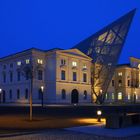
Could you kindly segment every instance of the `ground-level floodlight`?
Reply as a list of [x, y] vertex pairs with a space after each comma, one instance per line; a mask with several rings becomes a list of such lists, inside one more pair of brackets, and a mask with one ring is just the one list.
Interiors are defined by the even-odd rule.
[[101, 110], [97, 110], [97, 118], [98, 116], [97, 121], [100, 122], [101, 122], [101, 118], [102, 112]]

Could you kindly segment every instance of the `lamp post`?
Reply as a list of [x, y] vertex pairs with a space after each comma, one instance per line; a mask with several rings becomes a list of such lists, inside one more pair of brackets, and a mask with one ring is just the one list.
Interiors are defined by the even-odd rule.
[[42, 103], [42, 109], [44, 104], [44, 99], [42, 98], [44, 98], [43, 94], [44, 90], [44, 86], [41, 86], [41, 91]]
[[97, 114], [98, 118], [97, 121], [100, 122], [101, 122], [101, 118], [102, 112], [101, 110], [97, 110]]

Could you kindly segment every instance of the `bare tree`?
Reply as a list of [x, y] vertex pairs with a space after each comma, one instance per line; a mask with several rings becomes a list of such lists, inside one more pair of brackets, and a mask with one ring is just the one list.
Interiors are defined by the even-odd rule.
[[32, 58], [31, 60], [30, 58], [30, 62], [28, 63], [29, 64], [23, 63], [18, 67], [17, 71], [21, 73], [21, 75], [22, 75], [27, 79], [25, 80], [30, 80], [30, 97], [29, 95], [30, 99], [29, 101], [30, 107], [30, 121], [34, 120], [33, 119], [33, 108], [32, 103], [33, 105], [32, 101], [33, 103], [32, 99], [33, 91], [33, 83], [35, 78], [36, 72], [40, 69], [44, 69], [42, 65], [40, 64], [34, 63]]

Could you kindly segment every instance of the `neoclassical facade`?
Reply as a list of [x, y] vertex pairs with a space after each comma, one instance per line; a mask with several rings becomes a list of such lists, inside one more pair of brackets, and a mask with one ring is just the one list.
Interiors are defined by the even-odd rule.
[[47, 51], [43, 51], [35, 48], [31, 48], [33, 49], [26, 50], [22, 52], [5, 57], [0, 59], [0, 74], [1, 72], [0, 81], [0, 101], [10, 103], [16, 102], [21, 103], [29, 103], [29, 98], [31, 87], [31, 80], [30, 73], [28, 69], [33, 66], [33, 80], [32, 84], [33, 90], [32, 99], [33, 97], [33, 103], [40, 103], [43, 97], [45, 103], [91, 103], [91, 80], [90, 82], [91, 73], [90, 69], [91, 65], [91, 61], [92, 59], [81, 52], [77, 49], [64, 50], [58, 49], [54, 49]]
[[130, 57], [130, 62], [129, 64], [125, 64], [119, 65], [117, 66], [116, 70], [109, 87], [106, 96], [106, 102], [110, 102], [130, 103], [136, 103], [140, 102], [140, 59], [134, 58], [135, 57]]

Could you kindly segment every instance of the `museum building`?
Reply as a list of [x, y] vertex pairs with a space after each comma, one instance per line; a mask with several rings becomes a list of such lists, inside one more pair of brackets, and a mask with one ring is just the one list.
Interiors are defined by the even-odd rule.
[[[47, 51], [43, 51], [38, 49], [32, 48], [0, 59], [0, 74], [1, 72], [0, 81], [0, 98], [1, 102], [12, 103], [12, 102], [27, 103], [29, 102], [29, 98], [31, 87], [31, 78], [32, 80], [32, 87], [33, 91], [32, 93], [33, 103], [41, 103], [43, 97], [44, 103], [87, 103], [91, 102], [91, 61], [92, 59], [77, 49], [62, 50], [60, 49], [54, 49]], [[33, 71], [32, 73], [29, 71]]]

